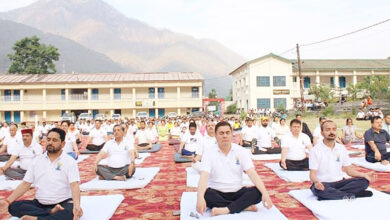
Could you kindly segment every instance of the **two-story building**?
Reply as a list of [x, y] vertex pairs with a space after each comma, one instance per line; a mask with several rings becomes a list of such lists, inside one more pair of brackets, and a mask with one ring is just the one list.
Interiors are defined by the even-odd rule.
[[[287, 109], [293, 109], [295, 101], [300, 99], [300, 80], [298, 72], [297, 61], [284, 58], [271, 53], [262, 57], [246, 62], [229, 74], [232, 76], [233, 97], [233, 101], [237, 103], [237, 108], [245, 110], [266, 108], [275, 109], [282, 105]], [[354, 85], [366, 76], [375, 75], [385, 75], [390, 76], [390, 59], [305, 59], [301, 61], [301, 69], [303, 80], [304, 94], [308, 94], [311, 85], [320, 85], [329, 86], [336, 97], [343, 93], [347, 92], [346, 88], [350, 84]]]
[[24, 121], [34, 121], [37, 116], [39, 120], [58, 121], [64, 112], [73, 112], [77, 115], [83, 112], [88, 112], [94, 115], [104, 113], [109, 117], [115, 113], [120, 114], [124, 117], [135, 117], [137, 113], [143, 111], [149, 113], [150, 117], [163, 116], [169, 112], [175, 112], [180, 115], [195, 111], [199, 111], [202, 107], [203, 78], [200, 73], [179, 72], [170, 73], [111, 73], [57, 74], [35, 75], [8, 74], [0, 75], [0, 120], [19, 122]]

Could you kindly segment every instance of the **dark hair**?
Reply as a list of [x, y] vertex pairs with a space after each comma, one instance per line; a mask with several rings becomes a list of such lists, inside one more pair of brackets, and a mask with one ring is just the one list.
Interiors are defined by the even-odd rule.
[[380, 119], [383, 119], [379, 116], [374, 116], [373, 118], [372, 116], [371, 123], [371, 124], [375, 123], [373, 122]]
[[296, 117], [301, 116], [303, 115], [301, 113], [297, 113], [296, 116]]
[[62, 143], [65, 139], [66, 134], [65, 131], [59, 128], [51, 128], [53, 129], [49, 130], [48, 135], [52, 132], [58, 133], [60, 136], [61, 141]]
[[196, 128], [196, 126], [197, 128], [196, 123], [190, 123], [189, 126], [189, 128], [193, 127]]
[[11, 123], [9, 126], [11, 127], [13, 124], [17, 129], [18, 127], [19, 126], [15, 123]]
[[114, 131], [116, 127], [120, 127], [123, 132], [125, 131], [125, 128], [122, 126], [118, 124], [114, 126], [113, 129]]
[[215, 127], [215, 133], [217, 133], [218, 128], [224, 126], [228, 126], [232, 132], [232, 128], [230, 124], [231, 123], [229, 123], [225, 121], [220, 121], [222, 122], [218, 122]]
[[325, 124], [330, 123], [335, 123], [335, 122], [331, 120], [327, 120], [319, 127], [321, 127], [321, 131], [323, 131]]
[[324, 116], [320, 116], [319, 118], [319, 122], [325, 119], [326, 121], [326, 117]]
[[347, 118], [346, 121], [346, 125], [348, 125], [348, 121], [350, 120], [353, 125], [353, 122], [351, 118]]
[[61, 124], [62, 126], [65, 122], [66, 123], [68, 127], [70, 124], [70, 122], [68, 121], [62, 121]]
[[290, 126], [291, 128], [292, 124], [296, 123], [294, 124], [300, 124], [301, 126], [301, 121], [297, 119], [294, 119], [290, 121]]
[[26, 125], [26, 122], [22, 122], [21, 125]]
[[98, 122], [102, 123], [102, 120], [95, 120], [95, 123]]
[[140, 124], [143, 123], [145, 124], [145, 121], [141, 120], [140, 123]]
[[281, 118], [280, 121], [281, 122], [282, 121], [286, 121], [286, 119], [285, 118]]

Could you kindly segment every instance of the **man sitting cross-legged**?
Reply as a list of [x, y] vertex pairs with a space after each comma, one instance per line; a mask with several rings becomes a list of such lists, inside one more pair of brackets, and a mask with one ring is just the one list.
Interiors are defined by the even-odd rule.
[[297, 119], [293, 119], [290, 123], [290, 129], [292, 131], [288, 133], [282, 137], [281, 144], [282, 149], [281, 154], [281, 158], [280, 165], [283, 169], [290, 170], [296, 170], [294, 171], [303, 170], [309, 170], [309, 162], [306, 156], [306, 149], [311, 150], [312, 146], [309, 136], [301, 132], [301, 122]]
[[[86, 148], [91, 151], [100, 151], [108, 139], [106, 130], [102, 127], [102, 121], [98, 120], [96, 120], [95, 123], [95, 128], [94, 128], [90, 131], [89, 136], [86, 143], [87, 143], [87, 147]], [[91, 140], [92, 140], [92, 144], [89, 144]]]
[[215, 126], [214, 122], [210, 121], [208, 121], [206, 126], [207, 132], [202, 138], [201, 144], [200, 145], [196, 151], [196, 155], [193, 161], [192, 167], [197, 171], [200, 172], [202, 156], [204, 152], [210, 148], [215, 147], [216, 143], [215, 134]]
[[382, 128], [382, 120], [380, 116], [376, 116], [371, 119], [371, 125], [372, 127], [365, 132], [364, 137], [366, 156], [366, 160], [371, 163], [380, 162], [384, 165], [388, 165], [390, 162], [390, 152], [387, 152], [387, 146], [390, 147], [389, 143], [390, 141], [390, 137], [389, 133]]
[[[346, 148], [335, 142], [337, 130], [336, 124], [332, 121], [325, 121], [321, 126], [321, 132], [324, 140], [318, 142], [309, 153], [309, 158], [310, 178], [313, 183], [311, 187], [313, 194], [317, 196], [319, 200], [334, 200], [357, 197], [368, 197], [372, 196], [372, 192], [366, 190], [369, 185], [371, 178], [369, 174], [362, 173], [355, 170], [351, 167], [351, 163]], [[347, 174], [354, 178], [345, 179], [343, 175], [343, 167]]]
[[[19, 180], [23, 179], [28, 168], [32, 163], [35, 158], [41, 155], [43, 151], [42, 146], [37, 143], [33, 138], [33, 133], [32, 129], [25, 129], [21, 131], [22, 135], [23, 143], [16, 146], [15, 150], [11, 153], [11, 157], [8, 161], [4, 166], [0, 168], [0, 175], [5, 174], [9, 179]], [[19, 156], [20, 162], [20, 166], [16, 168], [11, 167], [14, 163]]]
[[256, 146], [252, 144], [251, 150], [252, 154], [280, 154], [281, 152], [281, 148], [279, 147], [274, 147], [273, 148], [272, 143], [273, 138], [274, 140], [275, 134], [272, 128], [268, 126], [268, 121], [269, 121], [268, 117], [261, 117], [261, 123], [258, 129], [257, 130], [257, 141]]
[[[29, 166], [22, 183], [17, 187], [7, 199], [1, 201], [0, 207], [9, 205], [8, 210], [11, 215], [21, 218], [23, 220], [31, 220], [42, 219], [53, 220], [57, 219], [66, 220], [79, 219], [82, 215], [82, 210], [80, 206], [80, 192], [79, 185], [80, 179], [78, 167], [76, 161], [62, 150], [65, 144], [65, 133], [62, 129], [54, 128], [48, 132], [47, 137], [46, 153], [36, 158], [31, 166]], [[15, 201], [25, 194], [30, 188], [32, 184], [36, 187], [35, 200], [27, 200]]]
[[[135, 167], [134, 144], [130, 142], [127, 138], [123, 138], [125, 134], [125, 129], [120, 125], [115, 125], [113, 129], [115, 138], [114, 140], [109, 140], [104, 146], [97, 156], [95, 163], [94, 170], [101, 179], [108, 180], [120, 180], [124, 181], [128, 178], [131, 178], [135, 172]], [[99, 163], [106, 156], [108, 161], [107, 167], [106, 165], [98, 165]]]
[[202, 139], [201, 133], [197, 132], [197, 127], [195, 123], [190, 123], [189, 126], [189, 132], [186, 132], [183, 136], [180, 143], [179, 152], [182, 156], [187, 157], [194, 158], [197, 150], [201, 147]]
[[[216, 138], [218, 146], [210, 148], [203, 153], [202, 160], [202, 165], [197, 196], [197, 211], [202, 214], [206, 211], [206, 207], [211, 208], [211, 215], [214, 216], [218, 215], [238, 213], [242, 211], [257, 211], [256, 204], [262, 201], [264, 206], [268, 209], [272, 207], [272, 202], [262, 181], [255, 170], [254, 166], [250, 157], [250, 153], [239, 145], [232, 143], [233, 133], [231, 125], [228, 122], [224, 121], [218, 123], [215, 128]], [[253, 187], [244, 187], [242, 181], [242, 176], [245, 171], [255, 186]]]
[[145, 121], [141, 121], [140, 123], [140, 127], [137, 131], [136, 135], [135, 136], [135, 140], [137, 143], [137, 150], [148, 150], [152, 148], [152, 139], [151, 141], [148, 137], [148, 132], [146, 128], [146, 125]]

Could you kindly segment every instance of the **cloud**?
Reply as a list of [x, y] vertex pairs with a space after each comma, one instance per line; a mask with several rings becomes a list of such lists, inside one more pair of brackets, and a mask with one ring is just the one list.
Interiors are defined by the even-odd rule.
[[0, 12], [3, 12], [11, 10], [22, 7], [26, 6], [38, 0], [0, 0], [1, 1], [0, 8]]

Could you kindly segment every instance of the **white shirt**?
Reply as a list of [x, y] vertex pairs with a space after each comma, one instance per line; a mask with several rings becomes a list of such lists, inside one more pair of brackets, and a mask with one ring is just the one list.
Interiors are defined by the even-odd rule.
[[149, 143], [149, 141], [147, 133], [146, 128], [144, 130], [140, 129], [137, 132], [135, 136], [136, 139], [138, 139], [138, 145], [146, 143]]
[[6, 134], [9, 134], [9, 127], [2, 127], [0, 130], [0, 139], [4, 138], [5, 136], [6, 138]]
[[79, 173], [77, 162], [70, 156], [64, 153], [61, 154], [61, 156], [52, 162], [50, 160], [46, 153], [39, 156], [34, 160], [32, 165], [28, 169], [23, 180], [34, 185], [36, 189], [36, 199], [42, 204], [46, 205], [50, 205], [57, 204], [72, 197], [71, 186], [70, 184], [74, 182], [80, 182], [80, 178]]
[[314, 131], [313, 133], [313, 137], [317, 137], [317, 142], [320, 141], [324, 140], [323, 139], [323, 137], [321, 133], [321, 127], [319, 126], [317, 126]]
[[103, 151], [104, 152], [108, 154], [107, 160], [108, 160], [107, 166], [114, 168], [120, 168], [130, 164], [131, 162], [130, 153], [129, 155], [130, 150], [134, 150], [134, 141], [132, 144], [129, 139], [125, 138], [119, 143], [119, 144], [114, 140], [107, 141], [107, 142], [102, 149]]
[[76, 143], [76, 139], [72, 138], [74, 137], [68, 133], [67, 133], [65, 137], [65, 146], [63, 148], [63, 152], [67, 153], [72, 152], [74, 151], [73, 146], [74, 143]]
[[133, 133], [136, 132], [137, 132], [138, 129], [136, 124], [131, 125], [133, 124], [131, 124], [129, 127], [129, 129], [130, 127]]
[[357, 118], [361, 119], [365, 117], [365, 113], [363, 112], [359, 112], [358, 111]]
[[201, 134], [197, 132], [193, 135], [189, 132], [184, 135], [181, 141], [185, 143], [184, 148], [185, 149], [191, 152], [196, 152], [201, 146], [202, 140], [202, 136]]
[[202, 155], [204, 151], [210, 148], [211, 147], [215, 146], [217, 143], [216, 139], [217, 138], [209, 136], [206, 132], [205, 136], [203, 136], [200, 146], [196, 151], [196, 155]]
[[179, 126], [177, 127], [175, 126], [170, 129], [170, 134], [173, 136], [180, 136], [181, 135], [181, 131]]
[[242, 181], [243, 171], [246, 171], [254, 167], [253, 163], [251, 159], [249, 151], [236, 144], [232, 143], [231, 145], [231, 149], [227, 155], [223, 154], [218, 146], [212, 147], [205, 151], [202, 157], [202, 162], [201, 171], [204, 171], [210, 174], [208, 183], [208, 187], [223, 192], [235, 192], [243, 187]]
[[310, 145], [311, 145], [311, 141], [308, 135], [301, 133], [299, 135], [297, 139], [291, 132], [283, 136], [281, 140], [281, 147], [284, 148], [288, 148], [287, 152], [286, 159], [291, 160], [302, 160], [306, 158], [306, 147]]
[[257, 138], [257, 136], [258, 128], [256, 126], [252, 125], [251, 127], [245, 126], [242, 130], [241, 132], [243, 136], [243, 140], [248, 141], [252, 141], [253, 138]]
[[332, 151], [331, 148], [327, 146], [321, 140], [313, 147], [309, 154], [309, 168], [312, 170], [316, 170], [317, 177], [318, 181], [323, 182], [335, 182], [343, 179], [343, 174], [342, 167], [351, 165], [347, 150], [346, 151], [345, 147], [335, 142], [335, 146]]
[[93, 128], [89, 134], [90, 137], [92, 137], [92, 144], [95, 145], [99, 146], [103, 144], [105, 141], [104, 136], [106, 135], [106, 131], [102, 128], [98, 129], [94, 128], [94, 130]]
[[152, 129], [146, 128], [146, 133], [148, 140], [154, 141], [152, 140], [157, 140], [158, 136], [158, 134], [156, 128], [153, 127]]
[[290, 132], [290, 130], [289, 126], [285, 125], [284, 126], [278, 125], [275, 131], [276, 138], [277, 137], [281, 139], [282, 137]]
[[20, 168], [24, 170], [27, 170], [33, 162], [35, 157], [42, 155], [43, 151], [42, 146], [37, 143], [33, 140], [30, 146], [26, 147], [23, 143], [17, 146], [15, 150], [12, 154], [14, 156], [15, 156], [19, 157], [20, 161]]
[[271, 143], [273, 136], [274, 138], [274, 133], [272, 129], [273, 128], [268, 127], [264, 127], [260, 125], [259, 130], [258, 128], [257, 142], [257, 146], [259, 147], [266, 148], [270, 148], [272, 147], [272, 143]]
[[70, 138], [71, 138], [75, 143], [77, 139], [79, 134], [80, 134], [79, 130], [75, 129], [73, 132], [69, 130], [68, 129], [67, 136], [68, 134]]
[[18, 136], [16, 135], [12, 137], [11, 135], [6, 135], [4, 140], [2, 144], [7, 146], [7, 154], [11, 155], [16, 149], [17, 149], [18, 145], [23, 145], [23, 143], [22, 139]]

